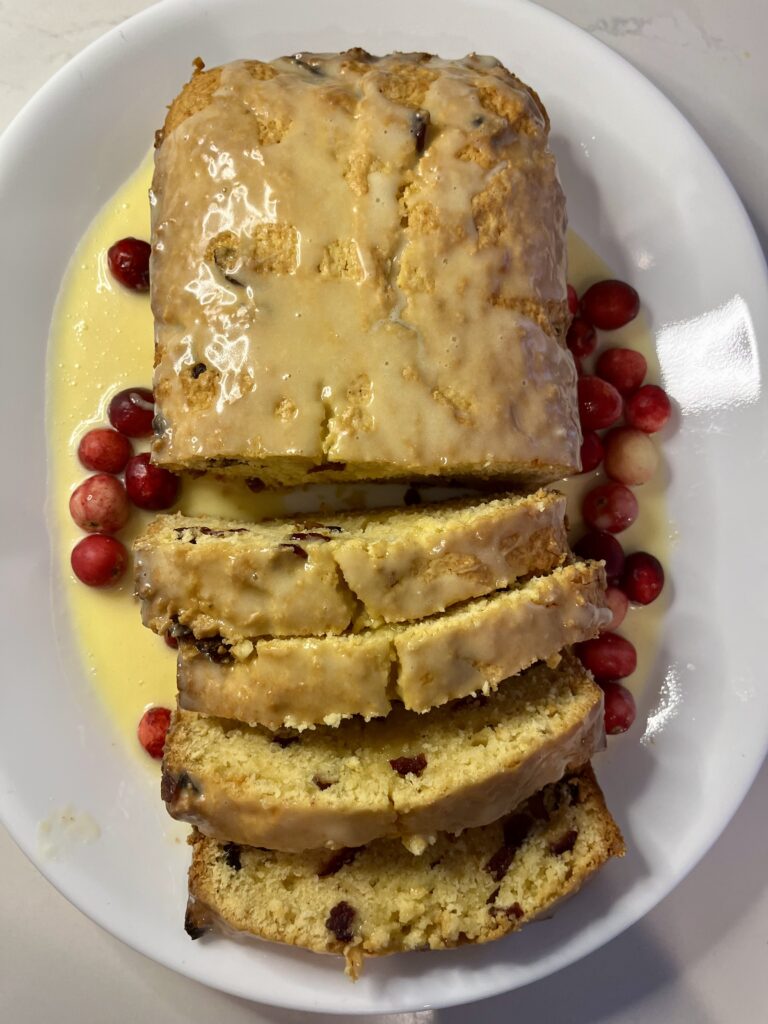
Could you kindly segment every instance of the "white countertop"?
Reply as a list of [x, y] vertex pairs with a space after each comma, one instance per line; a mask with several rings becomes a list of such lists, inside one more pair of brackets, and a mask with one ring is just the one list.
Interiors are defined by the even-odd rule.
[[[594, 955], [548, 979], [506, 996], [465, 1008], [380, 1019], [411, 1024], [463, 1024], [468, 1021], [565, 1024], [651, 1024], [657, 1022], [762, 1024], [768, 1017], [768, 886], [765, 881], [768, 846], [768, 766], [764, 766], [757, 782], [723, 837], [682, 885], [640, 923]], [[159, 1021], [186, 1024], [192, 1019], [228, 1024], [332, 1020], [257, 1006], [200, 987], [141, 957], [99, 929], [64, 900], [35, 870], [0, 827], [0, 1021], [15, 1024]], [[736, 186], [768, 251], [768, 116], [765, 103], [768, 81], [768, 6], [758, 0], [562, 0], [549, 0], [544, 5], [570, 18], [624, 55], [667, 93], [705, 138]], [[143, 0], [0, 0], [0, 128], [50, 75], [91, 40], [150, 3]]]

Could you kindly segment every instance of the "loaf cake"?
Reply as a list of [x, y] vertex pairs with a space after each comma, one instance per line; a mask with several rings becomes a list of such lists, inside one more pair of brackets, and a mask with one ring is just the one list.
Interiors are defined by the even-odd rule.
[[495, 940], [522, 927], [574, 892], [611, 857], [624, 855], [624, 839], [607, 809], [591, 768], [586, 767], [541, 790], [508, 817], [479, 828], [469, 829], [457, 838], [441, 834], [422, 856], [412, 856], [399, 842], [383, 838], [359, 849], [282, 853], [219, 842], [194, 831], [190, 840], [193, 847], [185, 928], [193, 939], [217, 927], [326, 953], [344, 954], [350, 975], [358, 975], [364, 957], [411, 950], [438, 949]]
[[479, 502], [472, 498], [401, 509], [275, 520], [255, 524], [177, 514], [156, 517], [134, 545], [136, 592], [140, 599], [144, 624], [157, 632], [190, 632], [199, 639], [219, 635], [232, 645], [246, 638], [338, 634], [388, 622], [400, 622], [429, 616], [459, 602], [504, 588], [521, 576], [546, 573], [565, 562], [568, 551], [564, 519], [565, 497], [544, 489], [530, 496], [507, 495]]
[[352, 635], [248, 641], [230, 647], [218, 637], [199, 640], [179, 639], [177, 679], [180, 705], [184, 708], [275, 729], [285, 726], [302, 729], [317, 724], [338, 725], [341, 720], [357, 713], [368, 719], [388, 714], [393, 698], [403, 702], [407, 709], [421, 712], [475, 692], [489, 693], [503, 680], [518, 673], [538, 660], [556, 657], [564, 646], [594, 637], [610, 618], [605, 599], [605, 574], [601, 562], [576, 562], [502, 591], [461, 604], [438, 616], [407, 624], [385, 626]]
[[548, 143], [549, 119], [538, 96], [492, 57], [442, 60], [427, 54], [394, 54], [378, 59], [359, 49], [340, 54], [302, 54], [266, 63], [249, 59], [197, 72], [172, 103], [157, 142], [152, 198], [151, 298], [156, 328], [154, 462], [169, 469], [235, 473], [272, 487], [333, 480], [400, 478], [498, 479], [532, 486], [578, 471], [580, 443], [574, 362], [563, 341], [567, 322], [564, 200]]
[[492, 822], [546, 784], [556, 781], [566, 770], [583, 764], [604, 744], [603, 693], [573, 655], [567, 652], [556, 670], [541, 664], [527, 671], [514, 686], [502, 686], [495, 694], [452, 703], [422, 716], [398, 707], [387, 718], [365, 724], [358, 719], [302, 733], [282, 734], [185, 711], [176, 711], [165, 744], [162, 793], [170, 814], [219, 839], [287, 851], [358, 846], [380, 837], [400, 836], [416, 850], [438, 831], [456, 832]]

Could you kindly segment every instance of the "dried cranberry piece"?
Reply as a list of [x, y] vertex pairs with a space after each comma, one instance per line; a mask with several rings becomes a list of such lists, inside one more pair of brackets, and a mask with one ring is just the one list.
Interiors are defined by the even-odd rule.
[[232, 842], [228, 842], [223, 847], [226, 863], [233, 871], [240, 871], [242, 867], [241, 860], [241, 845]]
[[358, 848], [344, 848], [334, 852], [326, 862], [317, 870], [317, 878], [324, 878], [334, 875], [343, 867], [353, 862], [359, 852]]
[[489, 859], [485, 865], [485, 870], [490, 874], [494, 881], [499, 882], [503, 879], [512, 863], [516, 851], [502, 845]]
[[345, 901], [341, 901], [333, 906], [325, 923], [327, 929], [332, 932], [335, 937], [339, 942], [348, 943], [352, 941], [353, 937], [352, 926], [356, 916], [356, 911], [350, 904]]
[[308, 557], [308, 552], [298, 544], [294, 543], [280, 543], [278, 547], [292, 550], [295, 555], [305, 561]]
[[403, 756], [389, 760], [391, 768], [402, 777], [411, 774], [418, 776], [422, 774], [427, 765], [427, 758], [422, 752], [414, 756]]
[[578, 832], [572, 829], [567, 831], [560, 837], [549, 844], [549, 849], [552, 854], [556, 856], [562, 855], [573, 850], [575, 844], [578, 836]]

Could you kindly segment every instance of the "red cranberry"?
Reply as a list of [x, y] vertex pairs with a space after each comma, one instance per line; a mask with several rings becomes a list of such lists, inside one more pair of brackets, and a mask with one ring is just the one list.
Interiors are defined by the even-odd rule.
[[646, 552], [635, 552], [627, 557], [621, 579], [621, 587], [631, 602], [638, 604], [647, 605], [656, 600], [663, 588], [665, 579], [662, 565], [654, 556]]
[[80, 528], [90, 533], [101, 533], [110, 534], [119, 531], [126, 523], [129, 513], [129, 508], [125, 489], [120, 481], [113, 476], [104, 474], [98, 474], [90, 477], [77, 487], [70, 497], [69, 507], [72, 517]]
[[587, 493], [582, 504], [582, 514], [586, 523], [595, 529], [618, 533], [629, 527], [637, 519], [638, 509], [638, 502], [633, 492], [621, 483], [608, 483], [599, 486]]
[[598, 434], [593, 431], [588, 431], [584, 433], [581, 449], [581, 459], [582, 473], [587, 473], [592, 471], [598, 467], [603, 458], [604, 452], [603, 444]]
[[108, 417], [112, 426], [122, 434], [134, 438], [148, 437], [153, 433], [154, 401], [153, 393], [148, 389], [139, 387], [126, 389], [117, 393], [111, 400], [108, 407]]
[[569, 311], [573, 317], [578, 313], [579, 303], [577, 292], [571, 284], [567, 284], [567, 301]]
[[640, 304], [638, 293], [630, 285], [618, 280], [603, 280], [591, 286], [582, 296], [580, 309], [582, 316], [598, 329], [611, 330], [624, 326], [637, 316]]
[[648, 435], [641, 431], [631, 428], [617, 428], [609, 432], [605, 440], [605, 472], [612, 479], [624, 484], [634, 486], [644, 484], [652, 478], [657, 468], [659, 459], [657, 448]]
[[178, 649], [178, 639], [171, 634], [168, 630], [164, 635], [164, 639], [167, 646], [173, 649]]
[[608, 735], [615, 735], [626, 732], [634, 722], [636, 715], [636, 705], [634, 697], [628, 689], [620, 683], [615, 681], [602, 683], [602, 688], [604, 692], [604, 714], [605, 730]]
[[660, 387], [656, 385], [644, 385], [628, 399], [626, 409], [626, 420], [629, 425], [647, 433], [654, 433], [661, 429], [669, 420], [671, 413], [671, 404], [666, 392]]
[[592, 354], [597, 344], [597, 337], [594, 327], [581, 317], [576, 316], [569, 327], [566, 337], [567, 345], [576, 358], [584, 359]]
[[590, 531], [581, 538], [574, 546], [574, 552], [581, 558], [590, 560], [601, 561], [605, 563], [606, 574], [609, 584], [617, 583], [623, 571], [625, 560], [625, 556], [621, 543], [611, 534], [604, 531]]
[[73, 549], [71, 555], [71, 567], [76, 577], [86, 585], [100, 587], [115, 583], [123, 576], [128, 560], [128, 554], [123, 544], [115, 538], [98, 534], [94, 534], [82, 539]]
[[170, 710], [162, 707], [152, 707], [145, 711], [139, 723], [137, 732], [139, 741], [150, 756], [159, 760], [163, 755], [166, 737], [170, 724], [171, 714]]
[[574, 645], [574, 650], [584, 666], [589, 670], [598, 682], [605, 682], [627, 677], [635, 671], [637, 664], [637, 655], [634, 645], [624, 637], [612, 632], [604, 632], [600, 636]]
[[122, 472], [132, 452], [132, 447], [129, 440], [121, 434], [108, 428], [97, 428], [87, 432], [80, 441], [78, 448], [78, 456], [80, 461], [86, 468], [100, 472], [116, 474]]
[[109, 268], [113, 276], [119, 283], [132, 290], [143, 292], [149, 290], [149, 265], [151, 246], [145, 241], [131, 237], [127, 237], [116, 242], [108, 249], [107, 258]]
[[601, 378], [612, 384], [621, 395], [627, 396], [641, 386], [647, 371], [647, 361], [641, 353], [629, 348], [609, 348], [600, 353], [596, 365], [596, 374]]
[[612, 614], [612, 618], [605, 628], [608, 631], [613, 631], [619, 628], [623, 622], [629, 607], [629, 601], [627, 596], [622, 589], [617, 586], [610, 585], [606, 591], [606, 599], [608, 607]]
[[128, 497], [139, 508], [155, 511], [169, 508], [176, 500], [179, 488], [179, 478], [165, 469], [151, 464], [149, 452], [131, 457], [126, 467], [125, 480]]
[[622, 413], [622, 399], [620, 395], [612, 385], [595, 376], [586, 375], [578, 379], [577, 386], [580, 419], [583, 430], [598, 430], [613, 426], [618, 420]]

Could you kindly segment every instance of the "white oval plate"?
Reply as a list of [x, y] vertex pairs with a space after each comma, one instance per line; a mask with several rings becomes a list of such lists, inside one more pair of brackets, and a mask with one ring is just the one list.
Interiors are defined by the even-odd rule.
[[[3, 586], [0, 601], [4, 662], [0, 718], [0, 815], [18, 842], [57, 888], [94, 920], [144, 954], [190, 977], [240, 996], [288, 1007], [344, 1013], [396, 1011], [461, 1003], [524, 985], [582, 957], [635, 922], [669, 892], [717, 838], [749, 787], [768, 745], [768, 694], [762, 667], [768, 612], [764, 591], [768, 562], [763, 526], [768, 460], [768, 411], [761, 384], [765, 360], [755, 339], [768, 335], [766, 269], [744, 210], [714, 158], [679, 112], [627, 63], [575, 27], [540, 8], [511, 0], [389, 0], [384, 8], [352, 0], [255, 3], [250, 0], [162, 3], [118, 27], [71, 62], [31, 102], [0, 142], [0, 220], [5, 226], [2, 250], [4, 386], [0, 414], [6, 446], [6, 496], [1, 513]], [[356, 986], [345, 980], [337, 960], [265, 944], [191, 943], [182, 929], [186, 851], [168, 843], [168, 822], [153, 784], [141, 773], [95, 702], [83, 669], [57, 650], [50, 597], [43, 429], [45, 341], [59, 282], [75, 245], [98, 209], [140, 160], [197, 53], [210, 65], [245, 55], [266, 58], [303, 49], [336, 50], [357, 44], [376, 52], [412, 48], [456, 57], [470, 50], [495, 54], [538, 89], [549, 109], [572, 224], [641, 294], [657, 340], [663, 378], [682, 415], [664, 449], [670, 467], [669, 510], [677, 535], [668, 569], [674, 594], [655, 663], [659, 692], [649, 686], [637, 726], [599, 761], [599, 772], [631, 850], [549, 922], [487, 947], [373, 960]], [[38, 845], [39, 822], [67, 805], [92, 816], [102, 828], [99, 841], [73, 848], [62, 860], [45, 860]]]

